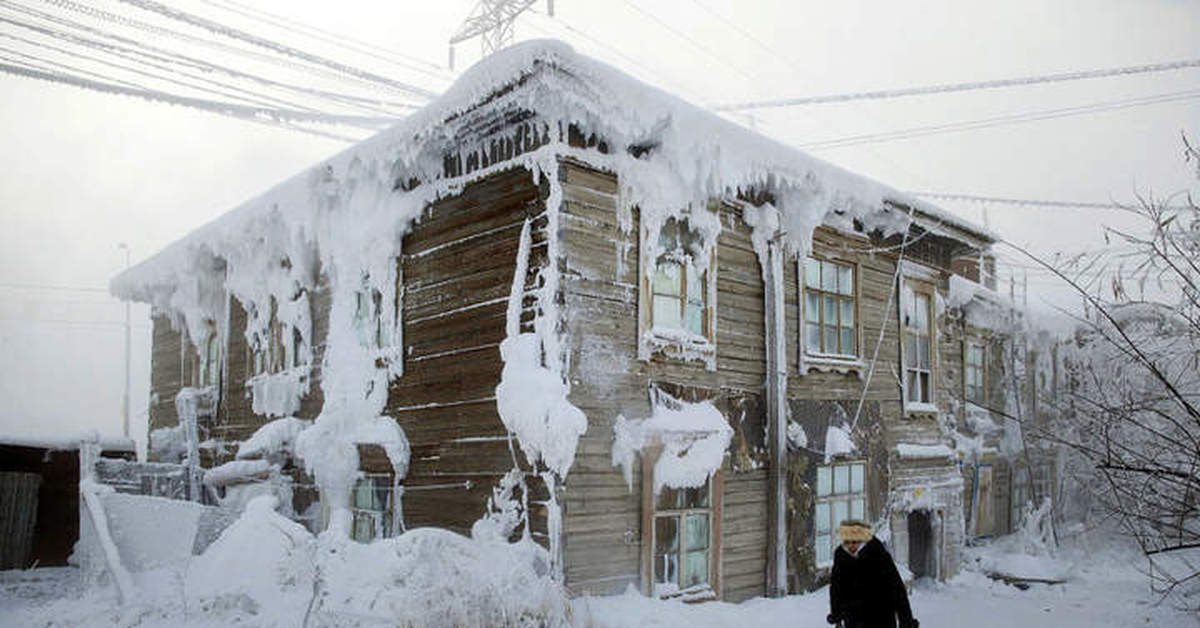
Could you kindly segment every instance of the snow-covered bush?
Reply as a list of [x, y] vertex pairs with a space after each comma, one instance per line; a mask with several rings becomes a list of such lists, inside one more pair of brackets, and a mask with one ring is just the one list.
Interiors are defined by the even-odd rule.
[[258, 616], [257, 625], [287, 627], [302, 625], [312, 599], [317, 567], [314, 561], [313, 538], [305, 528], [275, 512], [276, 499], [268, 494], [254, 499], [247, 504], [244, 512], [204, 553], [193, 560], [187, 572], [185, 586], [188, 606], [216, 616], [237, 615]]

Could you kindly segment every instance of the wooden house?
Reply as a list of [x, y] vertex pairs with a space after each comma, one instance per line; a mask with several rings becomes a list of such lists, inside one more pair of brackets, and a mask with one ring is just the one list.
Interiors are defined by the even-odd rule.
[[[154, 305], [150, 428], [168, 436], [185, 413], [192, 446], [205, 467], [227, 462], [247, 439], [280, 416], [313, 421], [293, 459], [276, 461], [293, 483], [293, 511], [315, 528], [338, 524], [363, 541], [420, 525], [478, 534], [483, 519], [514, 537], [527, 533], [547, 547], [554, 567], [572, 592], [608, 593], [634, 586], [647, 593], [736, 600], [815, 587], [826, 577], [839, 518], [868, 518], [915, 575], [945, 577], [955, 572], [964, 538], [963, 479], [953, 444], [939, 421], [962, 386], [962, 343], [943, 311], [952, 273], [978, 280], [994, 236], [934, 207], [725, 122], [555, 43], [522, 44], [482, 62], [437, 102], [392, 128], [254, 199], [113, 280], [114, 293]], [[403, 433], [402, 453], [378, 431], [392, 424]], [[201, 390], [205, 404], [177, 404], [181, 390]], [[332, 460], [357, 462], [358, 473], [337, 475]]]

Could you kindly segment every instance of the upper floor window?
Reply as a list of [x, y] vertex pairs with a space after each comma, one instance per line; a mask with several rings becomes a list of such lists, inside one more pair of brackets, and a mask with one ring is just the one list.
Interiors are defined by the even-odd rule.
[[814, 516], [814, 553], [817, 566], [826, 566], [832, 563], [833, 552], [838, 542], [836, 531], [841, 522], [847, 519], [865, 519], [866, 514], [865, 463], [860, 461], [818, 466], [815, 509]]
[[905, 396], [905, 404], [929, 404], [933, 402], [932, 383], [933, 359], [932, 294], [909, 285], [904, 292], [905, 296], [902, 312]]
[[[275, 297], [271, 296], [269, 302], [270, 311], [265, 333], [256, 332], [248, 349], [250, 353], [250, 365], [253, 370], [252, 375], [271, 374], [278, 373], [307, 363], [304, 338], [300, 330], [293, 325], [281, 321], [279, 315], [279, 305]], [[302, 288], [293, 300], [307, 299], [306, 293]]]
[[984, 375], [985, 349], [983, 343], [968, 340], [965, 344], [964, 359], [964, 376], [965, 396], [967, 400], [978, 405], [983, 405], [985, 401]]
[[651, 307], [652, 328], [659, 330], [682, 330], [699, 337], [711, 338], [708, 311], [708, 276], [711, 271], [710, 265], [705, 257], [703, 237], [684, 220], [669, 218], [659, 232], [658, 247], [660, 253], [656, 259], [652, 284], [653, 296]]
[[857, 353], [856, 326], [855, 274], [853, 266], [827, 260], [809, 258], [804, 261], [804, 344], [807, 354], [846, 357], [855, 357]]
[[716, 340], [716, 249], [715, 234], [721, 226], [714, 213], [690, 213], [680, 217], [668, 217], [659, 229], [641, 231], [640, 249], [638, 316], [638, 357], [642, 360], [661, 357], [703, 361], [710, 371], [716, 368], [715, 344]]

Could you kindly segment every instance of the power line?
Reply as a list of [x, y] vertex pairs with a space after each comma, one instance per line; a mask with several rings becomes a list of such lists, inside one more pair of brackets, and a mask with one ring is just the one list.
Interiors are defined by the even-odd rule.
[[241, 41], [285, 55], [323, 66], [385, 86], [429, 99], [435, 97], [436, 93], [423, 88], [388, 78], [375, 73], [357, 68], [273, 41], [252, 34], [196, 15], [175, 9], [151, 0], [119, 0], [125, 3], [211, 32], [218, 35]]
[[[990, 204], [1001, 204], [1034, 207], [1054, 207], [1076, 209], [1105, 209], [1120, 210], [1129, 209], [1133, 205], [1114, 202], [1104, 203], [1094, 202], [1064, 201], [1008, 198], [962, 194], [957, 194], [926, 192], [906, 192], [910, 195], [925, 198], [966, 201]], [[1187, 206], [1165, 206], [1162, 208], [1170, 210], [1183, 210], [1190, 208]]]
[[353, 51], [370, 55], [375, 58], [415, 71], [440, 80], [446, 80], [448, 72], [439, 66], [425, 60], [369, 43], [358, 40], [237, 2], [233, 0], [199, 0], [203, 3], [220, 8], [273, 25], [293, 33], [303, 35]]
[[[301, 63], [293, 60], [239, 47], [152, 24], [122, 15], [119, 15], [67, 0], [45, 0], [57, 6], [95, 19], [124, 27], [229, 53], [262, 62], [328, 79], [351, 82], [361, 86], [378, 86], [374, 83], [358, 77], [348, 76], [325, 67]], [[75, 27], [122, 41], [128, 40], [114, 35], [79, 25]], [[342, 98], [366, 100], [341, 94]], [[368, 102], [379, 102], [377, 98]]]
[[726, 105], [715, 107], [716, 111], [740, 111], [749, 109], [768, 108], [874, 99], [887, 99], [907, 96], [922, 95], [990, 89], [1040, 84], [1169, 71], [1200, 67], [1200, 58], [1180, 61], [1063, 73], [994, 80], [924, 86], [818, 96], [770, 100]]
[[353, 142], [353, 138], [317, 130], [294, 126], [294, 123], [324, 123], [340, 124], [376, 122], [383, 125], [394, 119], [370, 118], [359, 116], [346, 116], [280, 109], [274, 109], [177, 95], [157, 90], [130, 87], [73, 76], [37, 70], [9, 64], [0, 63], [0, 72], [114, 94], [138, 97], [150, 101], [184, 106], [265, 124], [273, 125], [342, 141]]
[[701, 52], [713, 59], [731, 68], [748, 80], [753, 81], [753, 77], [744, 71], [730, 63], [729, 61], [718, 56], [707, 47], [697, 42], [690, 37], [676, 29], [660, 18], [640, 7], [634, 4], [629, 0], [623, 0], [624, 3], [642, 15], [658, 24], [663, 28], [687, 42]]
[[1200, 90], [1182, 91], [1119, 101], [1108, 101], [1058, 109], [1046, 110], [981, 119], [910, 128], [901, 130], [852, 136], [799, 144], [797, 148], [808, 149], [836, 148], [861, 144], [892, 141], [945, 133], [980, 129], [1012, 124], [1075, 116], [1140, 106], [1200, 98]]
[[[174, 52], [80, 23], [3, 1], [8, 8], [57, 24], [116, 41], [134, 48], [117, 48], [125, 53], [124, 57], [133, 60], [132, 55], [144, 56], [197, 69], [206, 73], [216, 73], [250, 81], [262, 87], [271, 87], [333, 101], [339, 104], [367, 108], [383, 114], [381, 107], [417, 108], [414, 104], [383, 101], [377, 98], [365, 98], [277, 81], [273, 79], [239, 70], [194, 57]], [[103, 21], [249, 57], [257, 60], [279, 64], [290, 69], [315, 73], [340, 80], [351, 78], [331, 71], [297, 63], [164, 28], [76, 3], [69, 0], [46, 0], [60, 7]], [[82, 38], [77, 35], [55, 31], [48, 31], [38, 27], [43, 34], [89, 47], [102, 49], [111, 54], [118, 54], [109, 48], [114, 45]], [[355, 82], [374, 85], [358, 78], [352, 78]], [[30, 24], [23, 27], [33, 28]]]

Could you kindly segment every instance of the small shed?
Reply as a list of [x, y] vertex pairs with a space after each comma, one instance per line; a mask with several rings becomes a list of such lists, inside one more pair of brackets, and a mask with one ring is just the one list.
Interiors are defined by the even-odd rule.
[[[79, 515], [80, 443], [95, 441], [93, 437], [60, 437], [0, 436], [0, 570], [28, 568], [34, 566], [66, 566], [79, 534]], [[131, 460], [136, 458], [134, 441], [126, 438], [100, 438], [101, 457]]]

